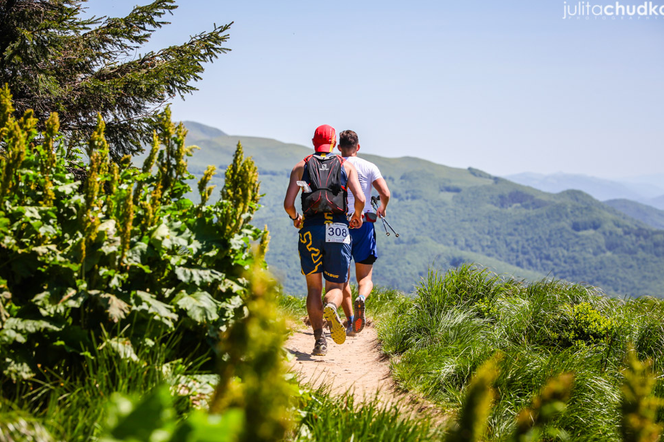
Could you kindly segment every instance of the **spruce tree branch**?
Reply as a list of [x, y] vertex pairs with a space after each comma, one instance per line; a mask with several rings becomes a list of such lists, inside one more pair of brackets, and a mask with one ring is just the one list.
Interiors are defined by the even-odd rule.
[[102, 25], [82, 35], [82, 39], [86, 42], [89, 47], [98, 51], [115, 51], [127, 55], [148, 41], [154, 31], [171, 22], [157, 20], [167, 13], [172, 14], [173, 10], [177, 8], [173, 0], [156, 0], [147, 6], [136, 6], [128, 16], [121, 18], [106, 18]]

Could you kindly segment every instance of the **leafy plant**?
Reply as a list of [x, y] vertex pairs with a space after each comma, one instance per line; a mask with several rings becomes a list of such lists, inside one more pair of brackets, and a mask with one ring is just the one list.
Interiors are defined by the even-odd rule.
[[659, 440], [663, 429], [662, 425], [657, 422], [657, 410], [664, 406], [664, 402], [662, 398], [652, 396], [652, 390], [656, 380], [650, 369], [651, 361], [640, 362], [633, 347], [628, 350], [627, 361], [627, 366], [623, 371], [625, 379], [622, 388], [622, 433], [625, 442], [646, 442]]
[[113, 398], [107, 424], [106, 436], [102, 437], [102, 441], [160, 440], [176, 442], [185, 440], [193, 442], [232, 441], [273, 441], [282, 440], [292, 423], [291, 397], [295, 395], [295, 386], [287, 381], [282, 351], [285, 334], [284, 320], [277, 317], [276, 299], [277, 283], [256, 263], [248, 275], [251, 285], [246, 295], [246, 314], [229, 327], [219, 345], [219, 350], [227, 356], [221, 360], [219, 382], [211, 399], [209, 413], [202, 410], [194, 410], [181, 422], [176, 422], [171, 393], [164, 386], [157, 388], [149, 395], [136, 402], [115, 394]]
[[564, 432], [557, 428], [547, 428], [545, 427], [566, 410], [568, 402], [570, 398], [573, 385], [574, 377], [573, 373], [563, 373], [553, 378], [549, 379], [539, 395], [533, 398], [532, 402], [529, 408], [525, 408], [517, 415], [516, 422], [516, 429], [514, 435], [514, 442], [527, 442], [539, 440], [541, 435], [546, 435], [549, 437], [557, 437], [568, 436]]
[[487, 421], [496, 395], [493, 385], [498, 375], [498, 371], [497, 364], [503, 355], [498, 354], [480, 366], [469, 383], [466, 390], [464, 404], [463, 404], [458, 417], [450, 432], [446, 438], [446, 442], [472, 442], [482, 440], [487, 426]]
[[[43, 134], [36, 131], [37, 121], [29, 110], [21, 119], [14, 118], [10, 92], [6, 86], [0, 93], [0, 213], [0, 350], [3, 354], [0, 380], [5, 391], [11, 391], [13, 383], [39, 376], [41, 366], [65, 378], [82, 373], [85, 361], [93, 355], [94, 346], [109, 346], [122, 358], [140, 362], [136, 348], [150, 345], [168, 333], [180, 334], [164, 361], [204, 356], [244, 305], [241, 296], [249, 283], [241, 274], [254, 260], [249, 246], [262, 238], [267, 248], [267, 233], [248, 225], [259, 201], [257, 174], [251, 159], [245, 159], [239, 142], [229, 176], [241, 171], [242, 179], [231, 180], [221, 192], [234, 198], [207, 205], [194, 203], [183, 197], [189, 191], [187, 161], [194, 148], [185, 146], [185, 128], [172, 124], [168, 108], [160, 115], [149, 155], [141, 168], [133, 167], [129, 156], [117, 164], [110, 161], [101, 116], [88, 143], [89, 164], [81, 164], [87, 171], [84, 182], [77, 181], [66, 165], [64, 148], [55, 113], [47, 120]], [[200, 193], [208, 196], [210, 171], [199, 184]]]

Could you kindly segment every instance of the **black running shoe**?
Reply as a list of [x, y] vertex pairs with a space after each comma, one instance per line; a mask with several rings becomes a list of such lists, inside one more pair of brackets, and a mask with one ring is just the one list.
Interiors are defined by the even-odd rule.
[[325, 337], [321, 337], [320, 339], [316, 340], [316, 342], [314, 348], [312, 352], [312, 355], [317, 356], [325, 356], [327, 352], [327, 345]]

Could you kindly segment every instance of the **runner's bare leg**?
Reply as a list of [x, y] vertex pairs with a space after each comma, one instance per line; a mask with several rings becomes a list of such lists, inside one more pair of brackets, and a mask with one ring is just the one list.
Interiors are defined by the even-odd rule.
[[343, 296], [343, 289], [344, 283], [338, 283], [326, 281], [326, 293], [323, 300], [323, 304], [332, 303], [338, 308], [342, 304]]
[[343, 291], [343, 296], [342, 307], [346, 317], [346, 319], [350, 319], [353, 314], [353, 306], [352, 293], [349, 281], [344, 284]]
[[306, 275], [307, 290], [307, 297], [306, 304], [309, 317], [313, 330], [322, 329], [323, 319], [322, 287], [322, 273], [317, 273], [315, 274]]
[[366, 299], [370, 294], [373, 288], [372, 276], [373, 264], [366, 264], [356, 263], [356, 278], [358, 282], [358, 295], [362, 295]]

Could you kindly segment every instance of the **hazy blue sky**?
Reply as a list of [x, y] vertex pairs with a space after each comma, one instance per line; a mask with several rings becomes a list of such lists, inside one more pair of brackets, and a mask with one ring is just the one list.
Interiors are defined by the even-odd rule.
[[[393, 157], [408, 155], [420, 157], [453, 167], [476, 167], [498, 176], [527, 171], [545, 173], [566, 172], [613, 178], [664, 172], [664, 17], [620, 18], [563, 19], [565, 5], [575, 8], [576, 2], [553, 1], [405, 1], [341, 0], [332, 2], [304, 1], [243, 1], [181, 0], [168, 25], [155, 34], [150, 48], [182, 43], [188, 36], [234, 20], [227, 46], [233, 50], [208, 66], [195, 94], [173, 104], [174, 116], [180, 120], [193, 120], [222, 129], [229, 134], [266, 137], [309, 146], [314, 129], [321, 124], [358, 131], [363, 152]], [[89, 12], [99, 15], [124, 16], [133, 5], [149, 3], [136, 0], [89, 0]], [[593, 2], [597, 5], [616, 4], [614, 0]], [[644, 2], [624, 0], [621, 4], [640, 5]]]

